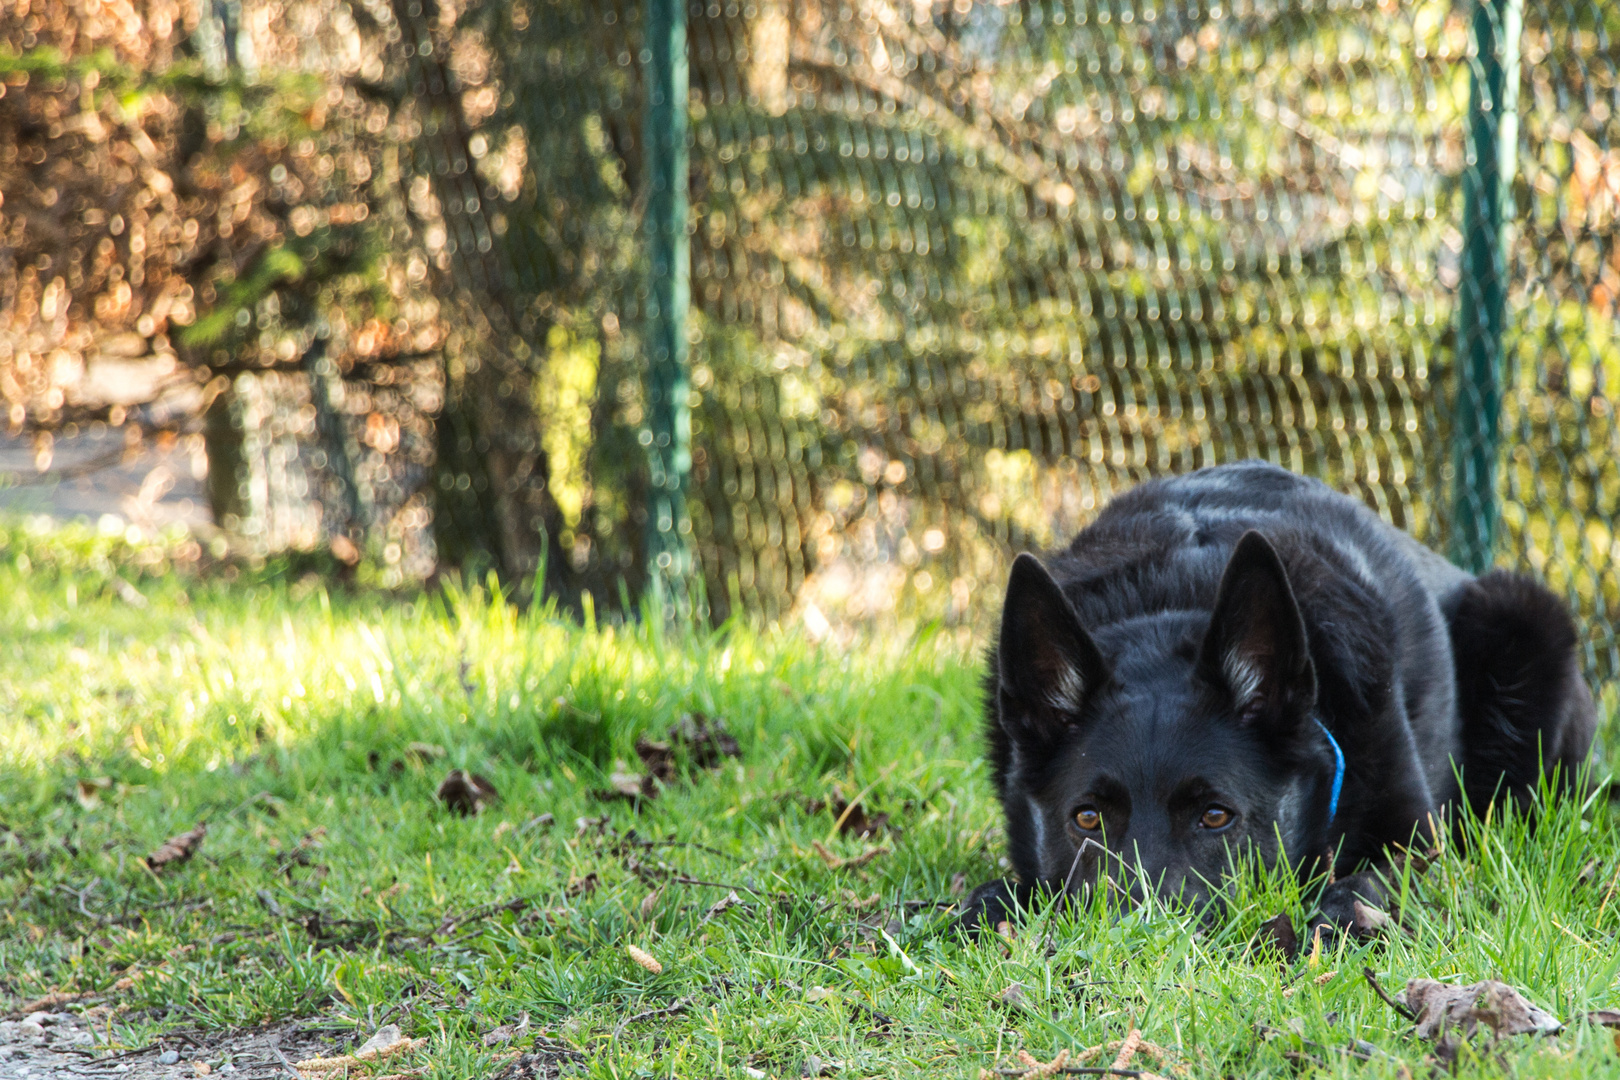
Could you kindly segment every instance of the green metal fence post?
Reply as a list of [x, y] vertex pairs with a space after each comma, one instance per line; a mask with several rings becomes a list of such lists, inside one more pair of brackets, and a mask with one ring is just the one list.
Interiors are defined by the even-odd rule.
[[642, 437], [650, 452], [650, 477], [646, 529], [648, 586], [658, 597], [679, 607], [689, 595], [691, 525], [685, 505], [691, 458], [687, 324], [690, 302], [688, 218], [688, 68], [685, 0], [646, 0], [647, 63], [645, 130], [648, 182], [646, 229], [650, 274], [645, 346], [649, 427]]
[[1451, 557], [1461, 567], [1477, 573], [1490, 568], [1499, 518], [1496, 485], [1499, 454], [1507, 280], [1504, 204], [1509, 200], [1518, 140], [1518, 107], [1523, 0], [1476, 0], [1473, 24], [1475, 55], [1472, 67], [1469, 112], [1469, 151], [1473, 160], [1464, 173], [1465, 233], [1459, 293], [1456, 355], [1457, 381], [1454, 420]]

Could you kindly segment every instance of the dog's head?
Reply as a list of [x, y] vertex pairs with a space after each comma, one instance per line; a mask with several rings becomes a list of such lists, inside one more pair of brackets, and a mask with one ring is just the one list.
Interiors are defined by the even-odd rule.
[[1080, 891], [1106, 880], [1140, 898], [1148, 892], [1200, 904], [1232, 869], [1234, 857], [1248, 850], [1268, 865], [1325, 837], [1333, 752], [1316, 718], [1317, 682], [1303, 620], [1282, 561], [1266, 538], [1251, 530], [1238, 542], [1224, 570], [1213, 611], [1164, 612], [1088, 631], [1052, 577], [1033, 556], [1021, 555], [1013, 565], [999, 639], [993, 708], [1007, 738], [1005, 794], [1012, 857], [1022, 879]]

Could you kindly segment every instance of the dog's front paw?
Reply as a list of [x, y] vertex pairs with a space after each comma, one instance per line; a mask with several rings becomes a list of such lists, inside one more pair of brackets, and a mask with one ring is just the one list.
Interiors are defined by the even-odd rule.
[[966, 933], [974, 934], [998, 928], [1001, 923], [1011, 921], [1022, 910], [1027, 910], [1032, 891], [1019, 882], [1003, 879], [988, 882], [974, 889], [963, 901], [957, 926]]
[[1374, 938], [1391, 919], [1386, 910], [1387, 894], [1381, 881], [1373, 872], [1364, 872], [1337, 881], [1324, 890], [1317, 918], [1311, 923], [1311, 935], [1327, 934], [1322, 943], [1324, 949], [1342, 932], [1359, 942]]

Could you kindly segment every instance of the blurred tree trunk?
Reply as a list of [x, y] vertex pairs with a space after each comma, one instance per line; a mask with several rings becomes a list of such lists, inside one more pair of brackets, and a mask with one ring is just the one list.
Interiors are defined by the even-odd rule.
[[223, 388], [209, 387], [215, 392], [204, 414], [203, 438], [207, 464], [206, 490], [211, 515], [215, 525], [228, 533], [237, 531], [248, 513], [242, 489], [246, 464], [240, 403], [230, 383], [222, 378]]
[[499, 193], [481, 182], [471, 148], [472, 135], [450, 65], [453, 27], [446, 25], [437, 0], [393, 0], [392, 9], [401, 28], [407, 65], [407, 91], [415, 105], [421, 133], [415, 144], [411, 173], [429, 180], [434, 198], [412, 207], [425, 230], [443, 229], [445, 238], [436, 263], [445, 287], [440, 294], [461, 330], [451, 336], [444, 353], [444, 400], [435, 422], [434, 531], [441, 566], [456, 566], [471, 575], [490, 567], [509, 583], [518, 583], [546, 565], [545, 590], [557, 586], [563, 558], [547, 558], [547, 538], [559, 534], [561, 518], [548, 490], [548, 472], [533, 396], [530, 340], [543, 341], [545, 329], [524, 314], [528, 298], [518, 295], [503, 243], [504, 222], [491, 205]]

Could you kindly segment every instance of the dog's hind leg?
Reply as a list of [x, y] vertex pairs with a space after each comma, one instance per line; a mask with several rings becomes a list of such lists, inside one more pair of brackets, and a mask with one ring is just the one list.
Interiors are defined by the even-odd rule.
[[1527, 578], [1498, 569], [1468, 584], [1450, 599], [1450, 631], [1456, 670], [1457, 702], [1462, 728], [1462, 779], [1466, 800], [1475, 814], [1482, 814], [1493, 801], [1506, 799], [1522, 806], [1534, 794], [1544, 772], [1555, 775], [1561, 787], [1571, 784], [1590, 747], [1596, 724], [1592, 697], [1578, 667], [1576, 628], [1564, 603], [1549, 590]]

